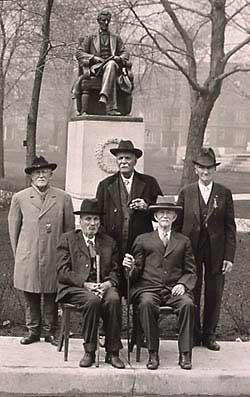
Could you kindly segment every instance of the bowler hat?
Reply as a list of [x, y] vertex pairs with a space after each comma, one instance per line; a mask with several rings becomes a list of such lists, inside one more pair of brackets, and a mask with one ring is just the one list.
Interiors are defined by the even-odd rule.
[[202, 167], [205, 167], [210, 168], [215, 167], [221, 164], [220, 162], [216, 162], [216, 157], [214, 152], [212, 148], [211, 147], [209, 148], [202, 147], [200, 152], [199, 154], [193, 162], [193, 163], [198, 165]]
[[90, 215], [101, 215], [103, 214], [100, 209], [98, 204], [98, 200], [95, 198], [91, 199], [87, 198], [83, 199], [83, 200], [79, 211], [74, 211], [74, 214], [77, 215], [89, 214]]
[[130, 140], [121, 140], [117, 148], [114, 148], [110, 149], [110, 151], [115, 157], [118, 153], [125, 152], [129, 152], [134, 153], [137, 158], [139, 158], [142, 156], [143, 152], [139, 148], [135, 148], [133, 144]]
[[173, 196], [166, 196], [168, 195], [160, 196], [158, 195], [157, 197], [156, 204], [149, 206], [149, 210], [150, 210], [154, 212], [160, 210], [172, 210], [177, 212], [182, 210], [182, 207], [177, 205]]
[[57, 164], [55, 163], [50, 163], [42, 156], [38, 157], [35, 157], [30, 167], [26, 167], [25, 170], [24, 170], [26, 174], [31, 174], [33, 171], [42, 169], [47, 168], [53, 170], [54, 170], [57, 168]]

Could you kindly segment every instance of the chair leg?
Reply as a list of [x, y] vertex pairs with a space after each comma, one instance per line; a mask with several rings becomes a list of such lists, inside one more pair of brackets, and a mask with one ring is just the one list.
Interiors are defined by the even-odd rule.
[[63, 309], [62, 319], [61, 317], [61, 322], [60, 333], [57, 347], [57, 351], [61, 352], [62, 350], [63, 345], [64, 341], [65, 324], [65, 312]]
[[141, 330], [139, 314], [139, 310], [137, 308], [136, 319], [136, 362], [140, 362], [141, 344]]
[[65, 309], [65, 317], [64, 334], [64, 361], [68, 361], [68, 352], [69, 340], [70, 322], [70, 309], [66, 308]]

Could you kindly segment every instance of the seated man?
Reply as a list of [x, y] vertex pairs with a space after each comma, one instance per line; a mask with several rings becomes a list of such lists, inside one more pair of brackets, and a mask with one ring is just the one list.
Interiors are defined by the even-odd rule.
[[[119, 357], [119, 351], [122, 347], [120, 336], [122, 313], [119, 292], [118, 290], [120, 282], [120, 271], [118, 265], [118, 252], [115, 241], [110, 237], [103, 233], [99, 232], [100, 220], [100, 212], [97, 199], [83, 199], [80, 210], [73, 213], [80, 216], [80, 229], [63, 234], [57, 248], [58, 252], [57, 266], [58, 280], [58, 284], [57, 301], [70, 303], [78, 306], [82, 312], [83, 318], [83, 327], [82, 332], [84, 343], [85, 354], [79, 363], [80, 367], [90, 367], [95, 361], [95, 353], [97, 346], [97, 334], [100, 316], [102, 317], [105, 334], [106, 362], [117, 368], [125, 368], [124, 364]], [[97, 282], [100, 274], [100, 283]]]
[[136, 239], [132, 248], [132, 255], [126, 254], [122, 264], [129, 272], [131, 279], [131, 286], [130, 297], [133, 303], [138, 305], [140, 320], [149, 352], [149, 359], [147, 364], [147, 368], [153, 370], [158, 368], [159, 364], [159, 329], [158, 325], [159, 311], [159, 306], [166, 305], [172, 306], [178, 317], [179, 337], [178, 343], [179, 349], [179, 365], [184, 369], [191, 369], [192, 365], [192, 340], [194, 321], [194, 307], [192, 295], [192, 291], [196, 282], [196, 269], [194, 259], [192, 252], [190, 240], [182, 234], [171, 231], [171, 226], [177, 216], [177, 212], [182, 210], [181, 206], [176, 206], [173, 199], [166, 196], [158, 196], [156, 204], [149, 207], [158, 223], [158, 230], [140, 235]]
[[[106, 114], [114, 116], [118, 116], [121, 114], [118, 110], [117, 93], [117, 77], [121, 75], [122, 69], [126, 67], [129, 59], [129, 55], [125, 48], [120, 36], [114, 34], [109, 31], [109, 25], [111, 18], [110, 12], [106, 10], [102, 10], [98, 15], [97, 20], [99, 24], [99, 30], [95, 34], [87, 36], [84, 40], [82, 40], [76, 53], [76, 57], [80, 68], [89, 62], [90, 70], [90, 76], [101, 76], [102, 80], [101, 90], [99, 94], [99, 102], [103, 104], [106, 108]], [[73, 91], [77, 92], [82, 90], [77, 85], [82, 80], [80, 79], [76, 86]]]

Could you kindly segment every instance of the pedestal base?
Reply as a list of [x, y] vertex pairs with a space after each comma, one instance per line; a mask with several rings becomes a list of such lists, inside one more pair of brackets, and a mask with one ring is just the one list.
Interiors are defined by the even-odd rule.
[[[142, 118], [128, 117], [88, 116], [73, 117], [69, 124], [68, 131], [67, 154], [66, 179], [66, 191], [71, 195], [75, 210], [79, 210], [82, 198], [88, 198], [95, 197], [97, 185], [101, 180], [117, 171], [115, 158], [110, 152], [110, 148], [118, 146], [120, 140], [131, 140], [134, 146], [144, 150], [144, 136], [145, 126]], [[144, 162], [143, 157], [138, 160], [136, 168], [139, 172], [143, 172], [144, 168]]]

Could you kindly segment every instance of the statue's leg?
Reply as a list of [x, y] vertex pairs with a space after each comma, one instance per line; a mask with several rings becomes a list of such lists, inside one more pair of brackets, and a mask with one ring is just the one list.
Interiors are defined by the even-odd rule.
[[83, 91], [81, 97], [81, 114], [87, 114], [88, 106], [89, 96], [89, 92], [87, 91]]
[[111, 60], [105, 65], [103, 69], [102, 86], [100, 93], [100, 95], [105, 95], [107, 99], [107, 104], [106, 108], [108, 114], [112, 111], [117, 111], [118, 108], [117, 103], [117, 90], [116, 83], [118, 68], [119, 68], [115, 61]]

